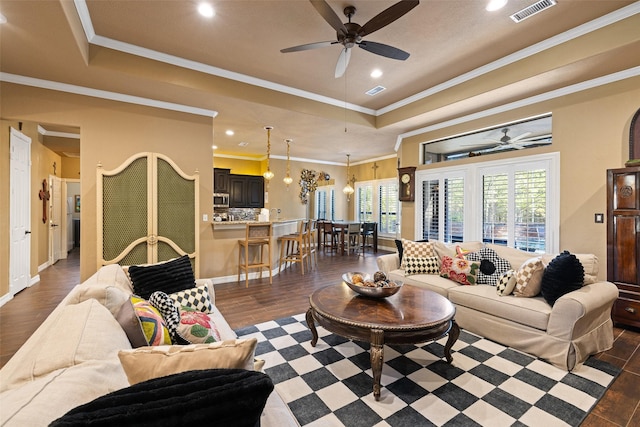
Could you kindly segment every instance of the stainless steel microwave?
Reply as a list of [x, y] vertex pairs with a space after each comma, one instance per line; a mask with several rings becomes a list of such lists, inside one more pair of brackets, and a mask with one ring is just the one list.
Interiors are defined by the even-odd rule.
[[213, 193], [213, 207], [224, 207], [228, 208], [229, 206], [229, 194], [227, 193]]

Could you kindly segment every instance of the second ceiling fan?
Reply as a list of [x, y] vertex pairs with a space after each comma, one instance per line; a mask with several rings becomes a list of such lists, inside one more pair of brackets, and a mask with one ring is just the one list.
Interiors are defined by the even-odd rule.
[[388, 25], [403, 16], [419, 4], [419, 0], [402, 0], [386, 9], [361, 26], [350, 21], [357, 9], [353, 6], [348, 6], [343, 10], [348, 19], [348, 23], [343, 23], [337, 15], [325, 0], [310, 0], [320, 15], [336, 30], [337, 40], [311, 43], [292, 47], [280, 50], [284, 53], [295, 52], [325, 47], [340, 43], [343, 47], [337, 62], [335, 72], [335, 78], [342, 77], [348, 65], [352, 47], [357, 46], [372, 53], [397, 60], [406, 60], [410, 54], [400, 49], [385, 44], [363, 40], [364, 37]]

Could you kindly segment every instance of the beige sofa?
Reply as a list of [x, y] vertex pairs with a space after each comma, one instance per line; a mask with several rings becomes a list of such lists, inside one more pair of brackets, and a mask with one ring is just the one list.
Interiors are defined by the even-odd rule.
[[[609, 282], [597, 280], [598, 270], [597, 258], [593, 255], [577, 255], [585, 270], [585, 285], [580, 289], [566, 294], [559, 298], [552, 307], [542, 296], [528, 298], [511, 295], [505, 296], [498, 295], [495, 286], [482, 285], [464, 286], [438, 275], [420, 274], [405, 276], [404, 270], [400, 269], [399, 255], [395, 253], [377, 257], [378, 268], [386, 273], [390, 279], [402, 280], [406, 284], [422, 287], [436, 292], [448, 298], [456, 307], [455, 319], [461, 328], [513, 348], [546, 360], [556, 366], [569, 371], [580, 365], [591, 355], [611, 348], [613, 341], [613, 324], [611, 318], [611, 308], [618, 295], [617, 287]], [[514, 270], [535, 254], [499, 245], [487, 244], [500, 257], [508, 260]], [[433, 242], [436, 254], [440, 260], [444, 255], [455, 256], [455, 245], [447, 245], [441, 242]], [[484, 245], [480, 242], [466, 242], [457, 244], [468, 250], [477, 251]], [[555, 256], [547, 254], [542, 257], [542, 262], [548, 264]]]
[[[83, 283], [75, 287], [0, 371], [0, 426], [34, 427], [47, 425], [73, 408], [116, 390], [130, 386], [118, 356], [118, 350], [131, 349], [129, 339], [114, 316], [132, 292], [131, 281], [119, 265], [109, 265], [102, 268]], [[269, 397], [261, 418], [261, 426], [287, 427], [299, 425], [285, 404], [274, 389]], [[215, 297], [213, 286], [209, 286], [211, 299], [213, 303], [213, 317], [222, 339], [235, 339], [236, 335], [215, 306]]]

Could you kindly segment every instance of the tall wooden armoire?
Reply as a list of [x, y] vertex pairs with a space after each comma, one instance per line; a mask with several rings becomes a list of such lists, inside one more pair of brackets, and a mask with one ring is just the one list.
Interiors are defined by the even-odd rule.
[[612, 314], [614, 322], [633, 326], [640, 327], [640, 271], [638, 267], [640, 263], [640, 166], [607, 170], [607, 279], [618, 286], [620, 294], [614, 305]]

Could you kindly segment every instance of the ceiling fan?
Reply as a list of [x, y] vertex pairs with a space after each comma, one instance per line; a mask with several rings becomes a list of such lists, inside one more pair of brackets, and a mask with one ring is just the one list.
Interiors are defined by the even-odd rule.
[[361, 40], [366, 36], [392, 23], [407, 13], [419, 4], [419, 0], [402, 0], [386, 9], [361, 26], [350, 21], [355, 14], [357, 9], [353, 6], [346, 6], [343, 12], [348, 19], [348, 23], [342, 23], [342, 21], [325, 0], [310, 0], [320, 15], [336, 30], [337, 40], [311, 43], [292, 47], [280, 50], [284, 53], [295, 52], [325, 47], [340, 43], [343, 47], [337, 62], [335, 72], [335, 78], [342, 77], [349, 63], [352, 47], [357, 46], [372, 53], [393, 59], [406, 60], [410, 54], [400, 49], [385, 44]]

